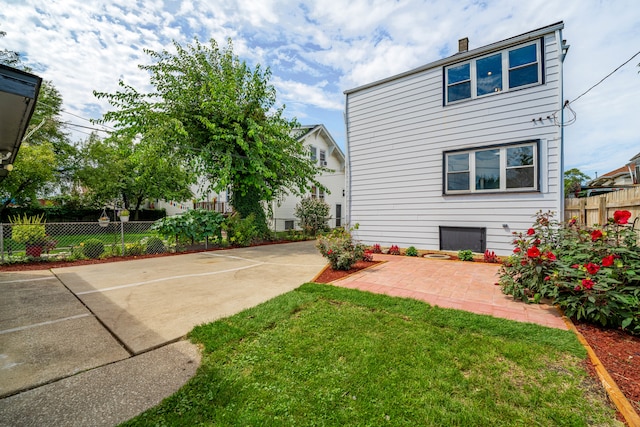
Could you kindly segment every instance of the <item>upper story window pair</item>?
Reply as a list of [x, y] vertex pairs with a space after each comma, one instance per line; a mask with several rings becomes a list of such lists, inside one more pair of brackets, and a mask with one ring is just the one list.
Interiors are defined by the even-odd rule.
[[[326, 151], [324, 150], [319, 150], [314, 146], [310, 146], [309, 149], [310, 153], [310, 157], [313, 162], [320, 160], [319, 161], [320, 166], [325, 166], [327, 165], [326, 156]], [[319, 152], [319, 157], [318, 154], [318, 150]]]
[[540, 41], [526, 44], [450, 66], [445, 68], [446, 104], [452, 103], [469, 99], [473, 99], [494, 93], [517, 89], [542, 83], [542, 62]]

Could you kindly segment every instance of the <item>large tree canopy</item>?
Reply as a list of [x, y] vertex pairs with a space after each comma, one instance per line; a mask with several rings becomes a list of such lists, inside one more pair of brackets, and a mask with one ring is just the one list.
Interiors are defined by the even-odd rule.
[[125, 137], [111, 137], [103, 140], [92, 134], [86, 143], [81, 153], [81, 165], [77, 174], [78, 178], [87, 189], [94, 202], [101, 205], [116, 201], [128, 209], [135, 211], [135, 220], [143, 202], [147, 199], [164, 198], [171, 200], [184, 200], [193, 196], [189, 188], [195, 177], [181, 163], [166, 155], [161, 145], [157, 144], [150, 138], [135, 143]]
[[184, 47], [174, 42], [176, 53], [147, 51], [154, 61], [152, 65], [140, 66], [149, 72], [153, 93], [142, 93], [120, 81], [121, 91], [112, 94], [95, 92], [97, 98], [106, 98], [117, 110], [106, 113], [102, 122], [114, 122], [119, 132], [134, 138], [150, 134], [162, 136], [167, 153], [190, 160], [193, 168], [209, 180], [214, 191], [231, 190], [231, 204], [242, 216], [255, 215], [262, 229], [266, 232], [266, 220], [262, 202], [268, 202], [285, 193], [304, 194], [313, 185], [324, 187], [315, 180], [318, 170], [301, 143], [292, 133], [298, 122], [284, 118], [284, 107], [276, 107], [276, 90], [269, 82], [271, 75], [270, 69], [263, 70], [259, 65], [253, 69], [234, 55], [231, 41], [221, 50], [213, 39], [209, 45], [203, 45], [196, 39], [193, 44]]

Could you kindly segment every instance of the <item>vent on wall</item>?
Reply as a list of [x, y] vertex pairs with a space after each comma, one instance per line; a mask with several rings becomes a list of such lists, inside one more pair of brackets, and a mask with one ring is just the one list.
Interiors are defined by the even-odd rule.
[[440, 244], [440, 250], [452, 250], [456, 251], [461, 250], [471, 250], [477, 253], [484, 253], [486, 249], [486, 228], [462, 227], [439, 226]]

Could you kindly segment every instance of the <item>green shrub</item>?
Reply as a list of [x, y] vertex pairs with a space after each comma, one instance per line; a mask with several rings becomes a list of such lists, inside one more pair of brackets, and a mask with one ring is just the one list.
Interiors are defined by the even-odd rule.
[[151, 237], [146, 240], [146, 254], [158, 254], [166, 252], [166, 249], [163, 240], [157, 237]]
[[44, 245], [47, 239], [46, 236], [45, 222], [43, 219], [44, 215], [34, 216], [28, 216], [25, 213], [23, 217], [15, 216], [9, 220], [13, 224], [12, 229], [12, 239], [17, 243], [23, 243], [27, 245]]
[[640, 248], [637, 241], [637, 235], [627, 223], [630, 216], [629, 211], [616, 211], [604, 226], [581, 227], [574, 218], [565, 225], [552, 220], [553, 214], [538, 212], [534, 226], [525, 233], [515, 233], [514, 253], [501, 268], [500, 282], [503, 292], [521, 300], [537, 302], [546, 297], [562, 308], [568, 317], [612, 327], [620, 327], [634, 334], [640, 334]]
[[167, 239], [172, 237], [179, 241], [189, 241], [193, 244], [203, 241], [207, 238], [213, 237], [219, 241], [222, 241], [222, 225], [225, 219], [220, 213], [197, 209], [199, 210], [190, 210], [183, 214], [174, 216], [166, 217], [156, 221], [151, 228]]
[[245, 218], [241, 218], [240, 214], [235, 213], [226, 219], [224, 224], [224, 228], [226, 231], [229, 244], [246, 247], [259, 240], [260, 240], [260, 231], [253, 214], [252, 214]]
[[416, 257], [419, 255], [418, 250], [413, 246], [411, 246], [406, 249], [405, 254], [407, 256]]
[[134, 243], [129, 243], [125, 244], [125, 256], [136, 256], [141, 255], [146, 252], [145, 251], [145, 246], [141, 243], [143, 242], [132, 242]]
[[353, 229], [358, 229], [358, 223], [354, 228], [346, 229], [340, 227], [325, 235], [318, 238], [316, 246], [319, 250], [323, 257], [327, 258], [333, 270], [349, 270], [358, 261], [363, 259], [364, 254], [366, 247], [359, 243], [354, 243], [352, 235]]
[[327, 220], [329, 216], [330, 209], [329, 205], [322, 200], [314, 198], [305, 198], [298, 203], [295, 208], [294, 215], [300, 219], [300, 224], [307, 234], [311, 234], [315, 236], [318, 232], [327, 228]]
[[95, 259], [99, 258], [105, 250], [104, 244], [101, 240], [95, 239], [90, 239], [83, 243], [83, 253], [86, 257], [90, 258]]
[[473, 261], [474, 259], [473, 252], [470, 250], [459, 250], [457, 254], [459, 260], [464, 261]]

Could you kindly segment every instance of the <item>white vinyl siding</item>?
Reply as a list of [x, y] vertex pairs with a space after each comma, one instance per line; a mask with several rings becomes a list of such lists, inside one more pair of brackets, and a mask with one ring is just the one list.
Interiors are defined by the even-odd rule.
[[[521, 90], [502, 91], [499, 96], [484, 96], [465, 102], [443, 105], [443, 73], [448, 64], [442, 64], [347, 92], [347, 124], [348, 180], [347, 219], [350, 224], [360, 223], [356, 236], [367, 244], [414, 246], [423, 249], [439, 249], [439, 226], [483, 227], [487, 228], [487, 248], [506, 255], [511, 251], [512, 231], [525, 230], [531, 225], [533, 215], [539, 210], [559, 212], [561, 205], [561, 130], [552, 120], [545, 118], [562, 107], [561, 90], [560, 31], [553, 31], [543, 35], [544, 63], [544, 83], [532, 85]], [[535, 179], [537, 191], [478, 192], [461, 194], [443, 194], [445, 175], [444, 153], [508, 144], [520, 141], [537, 141], [538, 168]], [[508, 170], [517, 166], [504, 166], [504, 174], [514, 174]], [[491, 52], [477, 57], [490, 56]], [[514, 42], [513, 47], [523, 44]]]

